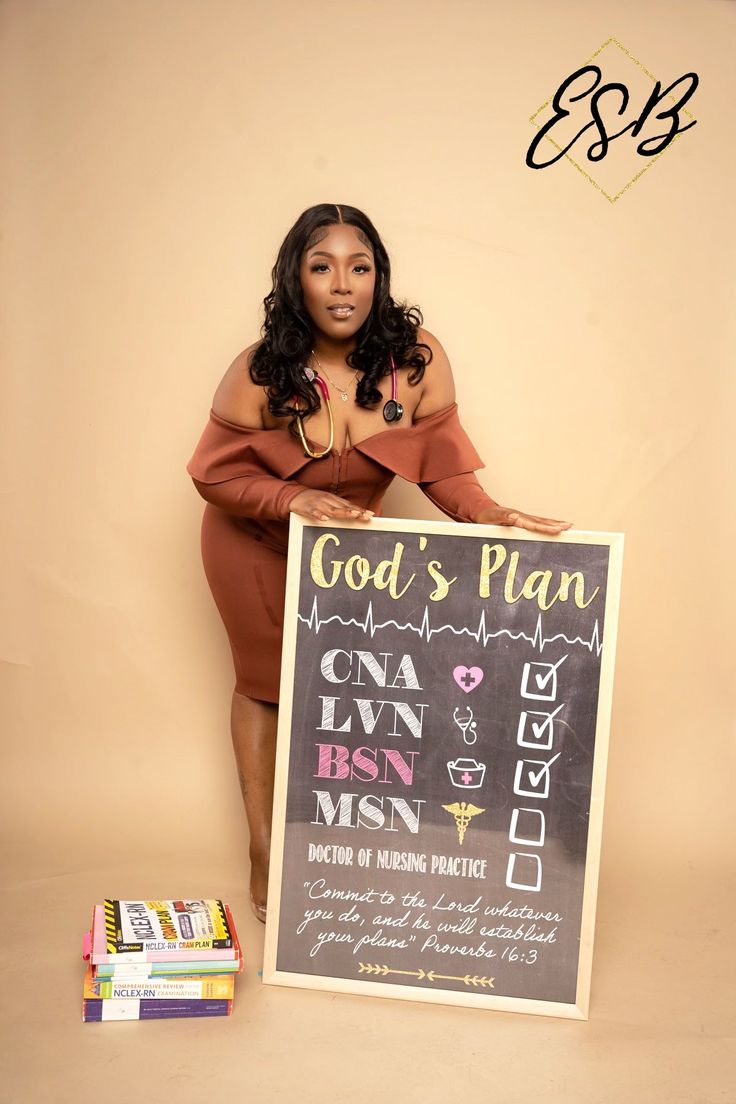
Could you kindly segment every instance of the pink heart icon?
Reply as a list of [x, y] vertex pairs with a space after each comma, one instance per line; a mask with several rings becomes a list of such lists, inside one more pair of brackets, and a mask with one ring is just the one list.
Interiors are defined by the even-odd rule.
[[483, 673], [482, 669], [476, 666], [470, 668], [460, 665], [454, 668], [453, 675], [454, 679], [457, 684], [464, 692], [468, 693], [477, 687], [483, 679]]

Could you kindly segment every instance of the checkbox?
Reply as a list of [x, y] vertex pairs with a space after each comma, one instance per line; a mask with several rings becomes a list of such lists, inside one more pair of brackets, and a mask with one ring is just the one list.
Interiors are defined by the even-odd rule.
[[541, 888], [542, 872], [542, 866], [540, 858], [537, 854], [529, 853], [511, 853], [508, 861], [506, 875], [506, 887], [535, 892], [539, 892]]
[[517, 745], [524, 747], [543, 749], [551, 749], [554, 738], [554, 720], [563, 708], [565, 703], [563, 703], [551, 713], [547, 712], [523, 711], [520, 716], [517, 732]]
[[537, 760], [521, 759], [517, 761], [514, 784], [514, 793], [520, 796], [527, 796], [541, 798], [547, 798], [549, 793], [550, 769], [561, 753], [559, 753], [547, 762]]
[[541, 810], [523, 807], [513, 809], [509, 834], [509, 839], [512, 843], [536, 846], [544, 846], [546, 824], [544, 814]]
[[557, 670], [567, 658], [566, 654], [555, 664], [550, 664], [535, 662], [528, 662], [524, 665], [520, 692], [522, 697], [529, 699], [549, 701], [554, 701], [557, 694]]

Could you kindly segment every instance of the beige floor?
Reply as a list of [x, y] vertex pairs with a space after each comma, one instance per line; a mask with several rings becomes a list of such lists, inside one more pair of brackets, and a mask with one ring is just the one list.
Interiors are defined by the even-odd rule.
[[[27, 880], [20, 876], [4, 891], [2, 904], [5, 1006], [2, 1028], [5, 1072], [0, 1083], [2, 1104], [113, 1102], [166, 1099], [185, 1104], [233, 1096], [236, 1101], [372, 1102], [391, 1097], [406, 1101], [494, 1102], [498, 1104], [645, 1101], [649, 1104], [724, 1104], [736, 1100], [732, 928], [728, 888], [719, 882], [717, 872], [674, 866], [659, 871], [608, 869], [604, 858], [599, 903], [590, 1019], [587, 1023], [263, 986], [259, 978], [264, 930], [250, 915], [235, 856], [215, 864], [205, 855], [189, 860], [152, 859], [143, 868], [112, 861], [102, 869], [78, 868]], [[163, 894], [162, 884], [181, 896], [219, 895], [232, 903], [248, 962], [238, 980], [233, 1017], [224, 1020], [93, 1024], [80, 1023], [81, 937], [92, 902], [106, 895]], [[17, 921], [22, 914], [30, 915], [30, 927]]]

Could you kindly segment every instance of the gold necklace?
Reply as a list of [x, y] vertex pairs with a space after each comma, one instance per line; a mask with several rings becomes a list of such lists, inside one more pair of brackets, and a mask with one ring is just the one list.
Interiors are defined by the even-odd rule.
[[340, 393], [342, 401], [348, 401], [348, 392], [355, 380], [360, 369], [356, 369], [351, 379], [348, 384], [347, 388], [343, 389], [333, 381], [321, 363], [313, 349], [312, 354], [320, 370], [336, 390]]

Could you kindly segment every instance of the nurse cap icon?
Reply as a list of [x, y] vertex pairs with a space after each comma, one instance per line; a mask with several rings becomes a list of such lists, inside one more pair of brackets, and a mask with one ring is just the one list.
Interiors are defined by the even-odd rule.
[[448, 770], [452, 784], [457, 787], [464, 789], [473, 789], [480, 788], [484, 781], [486, 765], [474, 759], [459, 758], [447, 763]]

